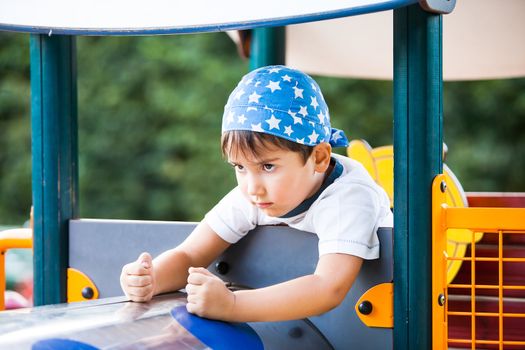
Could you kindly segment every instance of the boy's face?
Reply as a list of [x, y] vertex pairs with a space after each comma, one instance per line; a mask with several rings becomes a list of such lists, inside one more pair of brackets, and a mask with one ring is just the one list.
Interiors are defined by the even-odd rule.
[[274, 217], [278, 217], [286, 214], [299, 205], [302, 201], [311, 196], [320, 188], [324, 174], [316, 172], [314, 153], [304, 165], [303, 159], [299, 153], [270, 146], [261, 151], [259, 159], [239, 151], [229, 157], [229, 162], [234, 166], [239, 187], [244, 195], [250, 202], [268, 215]]

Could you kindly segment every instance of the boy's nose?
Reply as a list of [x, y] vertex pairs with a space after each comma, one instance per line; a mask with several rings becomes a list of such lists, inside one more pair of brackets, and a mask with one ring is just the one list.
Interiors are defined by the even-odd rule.
[[264, 187], [260, 180], [253, 176], [250, 176], [247, 182], [247, 191], [249, 195], [254, 196], [259, 196], [263, 194], [264, 192]]

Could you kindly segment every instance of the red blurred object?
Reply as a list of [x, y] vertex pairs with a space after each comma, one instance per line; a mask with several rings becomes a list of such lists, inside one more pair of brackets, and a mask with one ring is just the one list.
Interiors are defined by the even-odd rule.
[[9, 310], [28, 307], [32, 304], [23, 296], [19, 293], [15, 291], [8, 290], [6, 291], [5, 292], [5, 310]]
[[32, 305], [33, 297], [33, 282], [32, 277], [30, 277], [15, 284], [14, 290], [20, 294], [29, 302], [30, 306]]
[[469, 207], [494, 207], [517, 208], [521, 208], [525, 207], [525, 192], [513, 192], [515, 193], [507, 192], [467, 192], [466, 194]]

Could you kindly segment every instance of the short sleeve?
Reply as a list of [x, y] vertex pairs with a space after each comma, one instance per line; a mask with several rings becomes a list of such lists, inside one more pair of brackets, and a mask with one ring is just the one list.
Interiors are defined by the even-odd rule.
[[319, 255], [334, 253], [341, 253], [353, 255], [366, 259], [379, 259], [379, 241], [377, 234], [378, 223], [381, 211], [380, 199], [378, 193], [366, 184], [355, 183], [346, 186], [341, 186], [331, 194], [321, 199], [313, 217], [313, 224], [316, 232], [319, 237]]
[[236, 187], [224, 197], [205, 215], [204, 220], [210, 227], [215, 232], [223, 239], [228, 242], [234, 244], [255, 227], [257, 223], [256, 219], [257, 217], [252, 207], [244, 197], [239, 189]]

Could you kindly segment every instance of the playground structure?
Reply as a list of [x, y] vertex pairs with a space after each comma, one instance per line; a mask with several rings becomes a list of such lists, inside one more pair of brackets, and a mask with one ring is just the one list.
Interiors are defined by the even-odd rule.
[[[522, 219], [525, 209], [501, 209], [455, 208], [444, 206], [443, 194], [451, 182], [442, 176], [442, 61], [441, 44], [442, 22], [441, 15], [423, 11], [417, 1], [348, 1], [347, 8], [294, 16], [288, 18], [230, 22], [218, 26], [176, 27], [167, 29], [125, 30], [116, 28], [104, 29], [64, 29], [63, 25], [48, 26], [44, 24], [0, 26], [7, 29], [31, 32], [33, 131], [33, 198], [35, 209], [33, 240], [35, 256], [35, 305], [63, 303], [71, 290], [66, 282], [66, 270], [80, 254], [72, 249], [74, 226], [83, 224], [77, 217], [78, 170], [76, 160], [76, 121], [74, 49], [74, 35], [92, 34], [111, 35], [173, 33], [254, 28], [251, 37], [251, 61], [253, 67], [269, 64], [285, 63], [283, 29], [275, 26], [394, 9], [394, 147], [394, 166], [393, 207], [395, 216], [393, 282], [393, 330], [382, 342], [384, 348], [444, 348], [451, 346], [518, 348], [525, 346], [525, 339], [504, 333], [506, 326], [514, 321], [524, 324], [525, 311], [509, 311], [507, 300], [510, 294], [523, 299], [523, 283], [510, 285], [504, 279], [505, 266], [523, 263], [525, 257], [509, 257], [504, 243], [509, 238], [520, 241], [525, 229]], [[448, 227], [472, 232], [468, 238], [471, 253], [452, 256], [444, 255]], [[470, 264], [472, 277], [468, 283], [451, 284], [445, 266], [459, 266], [459, 262]], [[479, 233], [497, 235], [498, 253], [496, 257], [475, 254], [477, 244], [481, 238]], [[485, 262], [498, 264], [498, 281], [480, 285], [476, 277], [476, 267]], [[455, 317], [469, 319], [467, 336], [450, 338], [448, 333], [448, 321]], [[481, 290], [497, 291], [497, 310], [483, 310], [476, 298]], [[453, 296], [458, 290], [469, 290], [470, 307], [459, 311], [451, 310]], [[496, 321], [498, 332], [490, 338], [480, 338], [477, 323], [486, 318]], [[425, 9], [439, 10], [439, 1], [422, 1]], [[340, 328], [331, 331], [343, 333], [337, 344], [346, 345], [344, 335], [353, 329]], [[449, 7], [441, 8], [441, 12], [451, 12], [455, 1], [442, 1]], [[103, 286], [97, 284], [100, 294], [104, 296]], [[43, 182], [62, 186], [43, 186]]]

